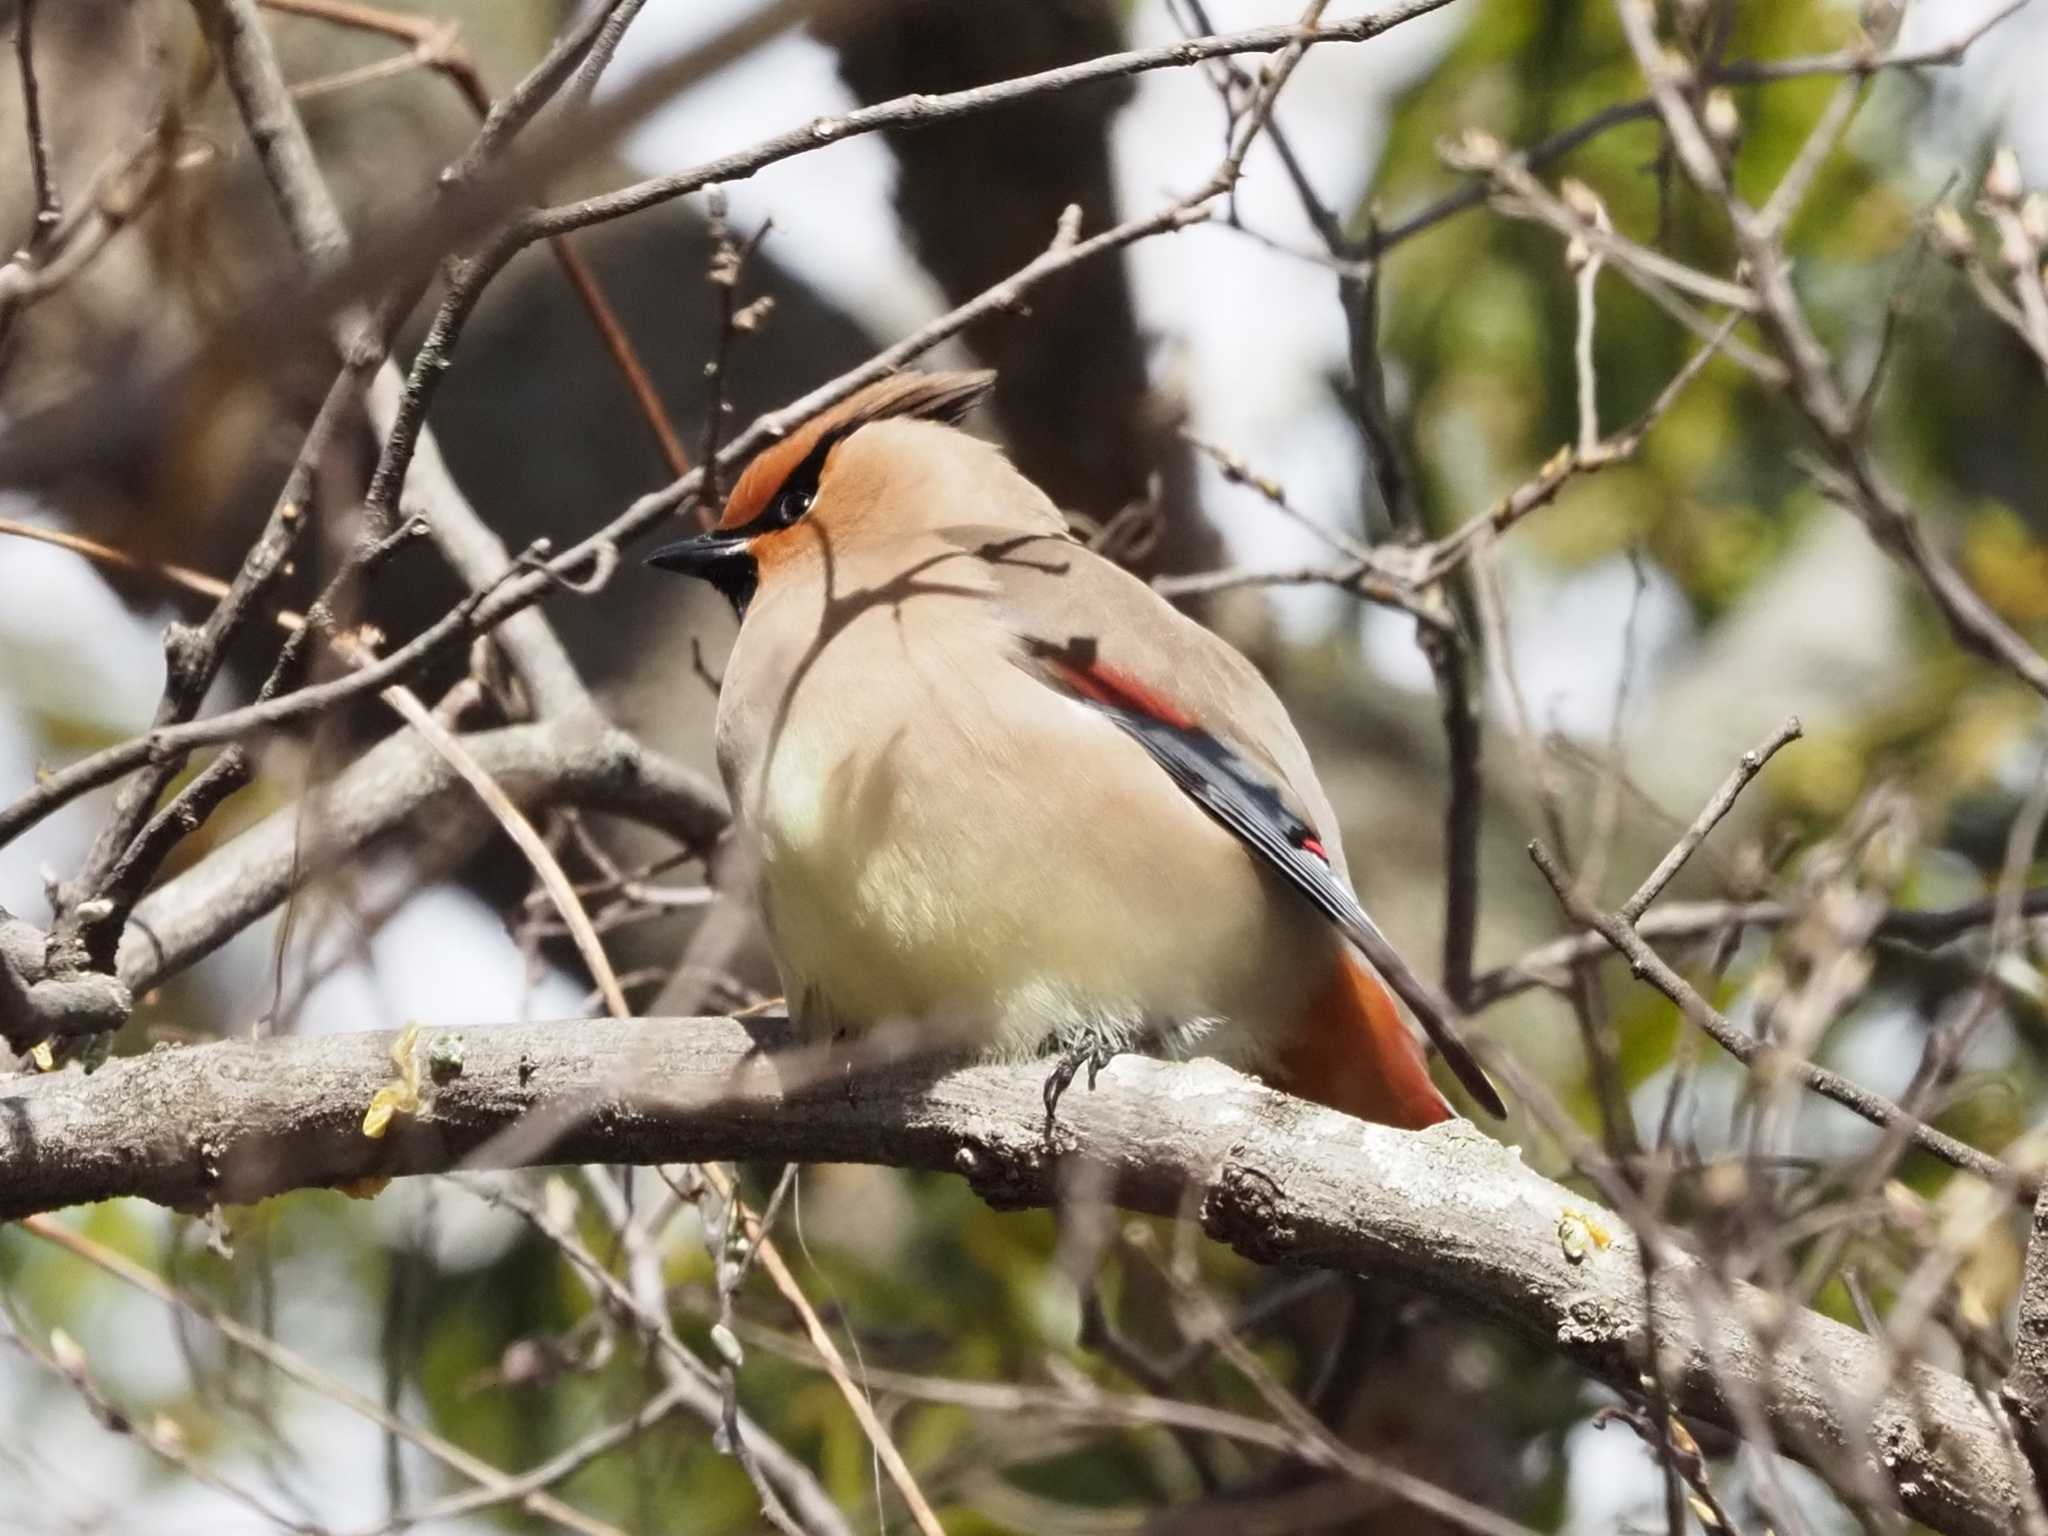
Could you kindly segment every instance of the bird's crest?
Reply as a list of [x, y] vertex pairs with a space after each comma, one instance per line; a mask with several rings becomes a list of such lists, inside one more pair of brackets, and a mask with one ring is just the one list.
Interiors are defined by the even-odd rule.
[[905, 373], [878, 381], [805, 422], [788, 436], [757, 455], [738, 479], [726, 502], [717, 527], [724, 529], [742, 528], [762, 515], [790, 476], [819, 452], [868, 423], [891, 418], [920, 418], [956, 425], [993, 388], [995, 373], [986, 370], [933, 373]]

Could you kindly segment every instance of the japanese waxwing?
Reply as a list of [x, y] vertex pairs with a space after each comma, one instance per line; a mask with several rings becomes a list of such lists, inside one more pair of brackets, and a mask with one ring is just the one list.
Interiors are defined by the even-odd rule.
[[1332, 809], [1278, 697], [1239, 652], [1070, 536], [1060, 511], [996, 449], [953, 426], [991, 387], [986, 372], [896, 376], [865, 389], [760, 454], [737, 481], [714, 531], [660, 548], [649, 563], [710, 580], [742, 619], [718, 698], [716, 751], [792, 1016], [806, 1035], [849, 1035], [894, 1022], [939, 1043], [1011, 1054], [1065, 1053], [1047, 1088], [1049, 1110], [1076, 1067], [1128, 1047], [1216, 1057], [1286, 1090], [1368, 1119], [1419, 1129], [1453, 1115], [1385, 982], [1392, 979], [1469, 1093], [1497, 1115], [1500, 1098], [1449, 1024], [1449, 1007], [1403, 964], [1353, 897]]

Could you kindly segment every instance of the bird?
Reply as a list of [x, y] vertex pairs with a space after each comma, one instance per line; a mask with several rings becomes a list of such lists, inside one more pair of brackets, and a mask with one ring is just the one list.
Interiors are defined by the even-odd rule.
[[1403, 961], [1354, 896], [1333, 810], [1280, 698], [1239, 651], [1073, 536], [1059, 508], [994, 446], [959, 426], [993, 386], [989, 372], [908, 372], [886, 377], [804, 422], [746, 465], [710, 530], [663, 545], [647, 563], [710, 582], [740, 620], [719, 688], [714, 750], [791, 1018], [803, 1037], [836, 1041], [893, 1024], [928, 1042], [1006, 1058], [1056, 1058], [1044, 1090], [1048, 1117], [1082, 1065], [1094, 1075], [1121, 1051], [1216, 1058], [1275, 1087], [1364, 1119], [1419, 1130], [1455, 1115], [1388, 984], [1395, 986], [1470, 1096], [1497, 1117], [1505, 1105], [1454, 1026], [1451, 1005]]

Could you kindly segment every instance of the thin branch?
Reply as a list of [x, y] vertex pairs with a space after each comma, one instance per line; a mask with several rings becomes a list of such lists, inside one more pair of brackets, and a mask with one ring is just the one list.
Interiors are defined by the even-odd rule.
[[40, 85], [34, 64], [32, 34], [36, 0], [21, 0], [17, 8], [15, 47], [23, 102], [24, 120], [34, 202], [33, 224], [24, 254], [33, 254], [51, 238], [62, 221], [62, 202], [51, 171], [49, 146], [42, 114]]
[[[409, 64], [415, 59], [443, 74], [481, 124], [491, 118], [495, 105], [476, 65], [458, 44], [456, 24], [357, 4], [349, 0], [259, 0], [268, 9], [312, 17], [329, 23], [409, 41], [413, 51], [399, 62]], [[689, 467], [687, 455], [645, 366], [593, 271], [570, 239], [550, 239], [550, 252], [583, 306], [643, 418], [671, 475], [682, 475]], [[590, 42], [563, 93], [572, 104], [586, 101], [641, 6], [641, 0], [613, 5], [595, 40]]]
[[[315, 273], [343, 258], [351, 246], [350, 235], [316, 159], [253, 0], [197, 0], [299, 255]], [[595, 41], [611, 5], [600, 5], [562, 35], [544, 57], [488, 115], [470, 147], [444, 176], [444, 186], [460, 186], [481, 173], [509, 140], [556, 92]], [[503, 546], [468, 505], [446, 470], [430, 432], [421, 424], [415, 430], [407, 485], [433, 510], [425, 524], [459, 575], [474, 585], [505, 564]], [[534, 614], [510, 622], [500, 637], [538, 709], [556, 714], [589, 707], [588, 695], [546, 623]], [[399, 416], [404, 392], [396, 368], [379, 354], [371, 408], [381, 434], [390, 435]], [[360, 317], [341, 317], [336, 342], [346, 358], [382, 331]], [[373, 496], [366, 503], [372, 539], [384, 536], [394, 520]]]
[[1717, 83], [1757, 84], [1822, 75], [1867, 76], [1881, 71], [1958, 64], [1977, 41], [2028, 5], [2031, 0], [2012, 0], [1949, 42], [1916, 49], [1877, 50], [1868, 44], [1834, 52], [1770, 60], [1739, 61], [1721, 66], [1712, 75]]
[[1276, 480], [1252, 467], [1245, 458], [1231, 449], [1191, 431], [1183, 430], [1180, 435], [1183, 441], [1211, 462], [1228, 483], [1245, 486], [1257, 493], [1269, 506], [1335, 553], [1358, 562], [1372, 559], [1369, 548], [1335, 528], [1328, 526], [1295, 507], [1290, 501], [1285, 487]]
[[1239, 1337], [1213, 1300], [1174, 1274], [1171, 1265], [1158, 1265], [1162, 1277], [1174, 1290], [1176, 1303], [1194, 1325], [1185, 1329], [1193, 1338], [1209, 1344], [1251, 1385], [1281, 1425], [1298, 1437], [1300, 1457], [1310, 1465], [1334, 1467], [1364, 1487], [1380, 1489], [1447, 1526], [1482, 1536], [1535, 1536], [1528, 1526], [1501, 1516], [1354, 1449], [1324, 1423], [1273, 1372], [1246, 1341]]
[[1724, 194], [1727, 183], [1721, 160], [1686, 96], [1693, 84], [1687, 64], [1660, 47], [1656, 37], [1657, 12], [1652, 0], [1617, 0], [1616, 7], [1625, 37], [1638, 62], [1668, 134], [1671, 146], [1692, 180], [1711, 195]]
[[[165, 686], [155, 717], [157, 730], [192, 721], [226, 662], [231, 643], [283, 575], [306, 526], [316, 474], [353, 417], [363, 376], [380, 354], [367, 348], [340, 370], [306, 436], [261, 533], [207, 619], [198, 627], [174, 624], [164, 631]], [[93, 962], [101, 965], [110, 955], [131, 904], [156, 866], [139, 867], [130, 854], [163, 793], [188, 754], [172, 752], [149, 758], [144, 772], [125, 787], [87, 852], [78, 875], [59, 893], [65, 931]], [[80, 907], [100, 901], [110, 904], [81, 918]], [[158, 844], [153, 850], [158, 859], [170, 850]], [[117, 869], [123, 875], [118, 889], [112, 882]]]
[[[23, 1229], [174, 1310], [196, 1319], [291, 1380], [403, 1439], [453, 1471], [492, 1490], [507, 1489], [507, 1498], [516, 1497], [523, 1510], [586, 1536], [626, 1536], [618, 1528], [586, 1514], [542, 1491], [510, 1492], [510, 1475], [424, 1428], [393, 1415], [383, 1405], [329, 1374], [270, 1337], [165, 1282], [145, 1267], [50, 1217], [37, 1215], [21, 1221]], [[382, 1068], [389, 1075], [388, 1057]]]
[[531, 866], [562, 919], [583, 961], [601, 990], [609, 1010], [618, 1018], [631, 1013], [590, 919], [567, 876], [537, 830], [488, 771], [451, 731], [442, 725], [409, 689], [395, 685], [382, 696], [451, 768], [468, 784]]
[[703, 507], [707, 523], [724, 501], [718, 470], [719, 455], [729, 410], [727, 376], [733, 344], [738, 336], [756, 330], [772, 310], [773, 300], [768, 296], [743, 307], [738, 304], [738, 289], [747, 264], [772, 227], [767, 220], [744, 242], [734, 238], [727, 221], [726, 201], [721, 189], [713, 186], [706, 195], [706, 211], [714, 247], [706, 278], [716, 296], [717, 338], [704, 370], [706, 402], [701, 461], [708, 467]]
[[[1749, 901], [1707, 901], [1667, 904], [1644, 915], [1634, 927], [1645, 940], [1704, 939], [1750, 927], [1778, 928], [1799, 920], [1801, 908], [1779, 899]], [[1599, 933], [1582, 933], [1553, 941], [1475, 979], [1473, 1009], [1481, 1009], [1538, 986], [1558, 986], [1573, 965], [1612, 949]], [[1995, 923], [1996, 900], [1988, 898], [1951, 907], [1935, 909], [1891, 909], [1880, 918], [1874, 930], [1876, 937], [1931, 950]], [[2027, 917], [2048, 916], [2048, 887], [2025, 891], [2019, 910]]]
[[[607, 33], [624, 0], [599, 0], [576, 11], [542, 58], [505, 97], [491, 104], [477, 133], [463, 154], [442, 174], [442, 187], [459, 186], [473, 180], [504, 153], [516, 136], [563, 90]], [[615, 49], [618, 39], [613, 35], [610, 45]]]
[[645, 1284], [645, 1265], [636, 1265], [633, 1284], [624, 1283], [580, 1240], [571, 1223], [557, 1218], [548, 1208], [511, 1189], [464, 1178], [464, 1187], [488, 1202], [516, 1212], [558, 1249], [598, 1304], [626, 1319], [650, 1343], [669, 1386], [681, 1394], [684, 1406], [715, 1432], [733, 1433], [733, 1452], [761, 1497], [763, 1516], [788, 1536], [851, 1536], [850, 1527], [808, 1467], [779, 1444], [760, 1424], [728, 1401], [712, 1369], [678, 1338], [661, 1300], [657, 1267], [653, 1285]]
[[624, 0], [612, 6], [598, 34], [569, 82], [563, 98], [570, 111], [587, 107], [604, 73], [608, 70], [625, 35], [645, 5], [646, 0]]
[[781, 1296], [797, 1313], [811, 1345], [875, 1451], [888, 1477], [902, 1496], [916, 1526], [926, 1536], [945, 1536], [940, 1522], [890, 1434], [866, 1394], [853, 1381], [834, 1341], [759, 1219], [738, 1202], [736, 1189], [715, 1163], [704, 1167], [705, 1179], [738, 1212], [751, 1249]]
[[116, 1404], [93, 1377], [84, 1351], [62, 1328], [52, 1328], [46, 1350], [17, 1328], [9, 1328], [5, 1339], [40, 1366], [68, 1382], [92, 1416], [111, 1434], [131, 1437], [175, 1471], [243, 1506], [267, 1527], [314, 1536], [326, 1536], [323, 1528], [291, 1517], [212, 1469], [205, 1453], [188, 1445], [175, 1420], [160, 1410], [145, 1420]]
[[[641, 496], [605, 526], [563, 552], [509, 563], [463, 602], [408, 641], [356, 672], [211, 717], [160, 728], [46, 774], [34, 787], [0, 812], [0, 847], [70, 800], [147, 764], [313, 717], [396, 682], [478, 634], [489, 633], [563, 581], [615, 560], [618, 547], [665, 522], [674, 509], [694, 499], [702, 483], [701, 467], [662, 489]], [[1036, 286], [1074, 265], [1207, 219], [1206, 201], [1220, 190], [1213, 181], [1195, 195], [1083, 239], [1078, 238], [1078, 209], [1071, 209], [1046, 251], [1022, 268], [853, 369], [775, 413], [760, 418], [725, 449], [720, 462], [733, 466], [868, 383], [884, 378], [988, 314], [1012, 309]]]
[[[1578, 123], [1518, 152], [1523, 163], [1532, 169], [1542, 168], [1613, 128], [1656, 118], [1656, 104], [1646, 98], [1612, 105]], [[1470, 182], [1410, 215], [1375, 230], [1367, 244], [1367, 254], [1375, 256], [1459, 213], [1484, 204], [1489, 192], [1484, 182]]]
[[691, 1395], [689, 1386], [672, 1382], [653, 1394], [627, 1418], [592, 1432], [555, 1455], [497, 1483], [445, 1496], [419, 1507], [400, 1511], [387, 1521], [365, 1532], [362, 1536], [390, 1536], [414, 1527], [433, 1528], [441, 1523], [507, 1503], [523, 1501], [529, 1495], [551, 1489], [599, 1459], [651, 1429], [688, 1404]]
[[[1491, 538], [1476, 546], [1472, 571], [1472, 590], [1499, 688], [1508, 700], [1512, 738], [1538, 819], [1564, 860], [1570, 861], [1566, 815], [1555, 772], [1555, 749], [1538, 727], [1527, 700], [1508, 633], [1508, 604], [1499, 579], [1499, 562]], [[1640, 1153], [1640, 1137], [1620, 1069], [1620, 1043], [1610, 1003], [1588, 967], [1573, 972], [1564, 990], [1577, 1024], [1608, 1157], [1617, 1165], [1631, 1165]], [[1588, 882], [1575, 871], [1573, 885], [1583, 890]]]
[[1743, 754], [1736, 766], [1676, 844], [1668, 852], [1616, 914], [1623, 923], [1634, 925], [1731, 809], [1739, 795], [1778, 751], [1804, 734], [1798, 717], [1788, 718], [1763, 744]]
[[1817, 122], [1760, 212], [1760, 226], [1767, 231], [1783, 230], [1793, 218], [1827, 158], [1832, 153], [1862, 98], [1863, 81], [1855, 79], [1840, 81]]
[[[234, 332], [218, 334], [181, 368], [271, 369], [280, 357], [301, 355], [308, 315], [325, 315], [392, 283], [393, 274], [417, 273], [428, 255], [467, 246], [529, 199], [531, 191], [613, 141], [673, 96], [808, 16], [812, 0], [770, 0], [683, 55], [646, 72], [616, 94], [558, 123], [543, 124], [477, 180], [438, 200], [431, 210], [359, 237], [351, 257], [320, 274], [279, 280], [241, 306]], [[1400, 0], [1378, 12], [1310, 29], [1283, 25], [1107, 55], [963, 91], [905, 96], [838, 117], [822, 117], [699, 167], [588, 200], [517, 218], [501, 241], [516, 249], [536, 240], [628, 214], [718, 183], [744, 179], [766, 166], [841, 140], [886, 129], [920, 127], [984, 113], [1033, 97], [1233, 54], [1280, 53], [1291, 48], [1366, 42], [1453, 0]], [[0, 461], [9, 474], [42, 473], [69, 454], [74, 437], [89, 438], [95, 456], [105, 454], [105, 400], [95, 392], [90, 410], [81, 400], [0, 436]], [[150, 398], [173, 389], [170, 378], [150, 380]]]
[[[1398, 0], [1375, 12], [1326, 25], [1283, 24], [1106, 55], [965, 90], [902, 97], [834, 117], [821, 117], [727, 156], [576, 203], [539, 211], [523, 224], [523, 241], [616, 218], [718, 184], [746, 179], [767, 166], [826, 144], [885, 129], [922, 128], [1087, 84], [1243, 54], [1300, 54], [1310, 47], [1368, 41], [1408, 21], [1443, 8], [1451, 0]], [[614, 99], [592, 110], [592, 126], [598, 136], [609, 137], [671, 94], [670, 69], [656, 68]], [[1255, 114], [1240, 130], [1241, 147], [1246, 149], [1262, 122]]]
[[1782, 1074], [1881, 1128], [1905, 1122], [1916, 1146], [1947, 1163], [2008, 1187], [2032, 1191], [2035, 1180], [2020, 1177], [2009, 1165], [1906, 1114], [1896, 1103], [1837, 1074], [1745, 1033], [1709, 1003], [1646, 943], [1637, 930], [1614, 914], [1601, 912], [1580, 894], [1540, 843], [1531, 843], [1530, 853], [1571, 918], [1598, 933], [1628, 961], [1632, 972], [1668, 997], [1684, 1015], [1744, 1065], [1766, 1075]]
[[[1596, 451], [1600, 442], [1597, 378], [1594, 354], [1594, 343], [1597, 314], [1597, 282], [1605, 257], [1603, 252], [1575, 240], [1567, 249], [1567, 266], [1573, 269], [1577, 317], [1574, 358], [1579, 424], [1577, 451], [1581, 458]], [[1594, 228], [1604, 230], [1612, 229], [1606, 210], [1591, 190], [1578, 183], [1567, 183], [1568, 189], [1581, 188]]]
[[1859, 415], [1835, 375], [1832, 358], [1813, 329], [1791, 280], [1791, 264], [1771, 224], [1742, 200], [1729, 185], [1671, 60], [1657, 47], [1653, 9], [1647, 0], [1616, 0], [1623, 28], [1686, 170], [1701, 190], [1723, 207], [1760, 307], [1758, 317], [1789, 379], [1791, 398], [1822, 443], [1828, 462], [1814, 474], [1820, 490], [1856, 516], [1879, 546], [1915, 573], [1960, 643], [2001, 665], [2043, 697], [2048, 699], [2048, 660], [1977, 592], [1950, 560], [1929, 542], [1910, 502], [1881, 471], [1861, 436]]

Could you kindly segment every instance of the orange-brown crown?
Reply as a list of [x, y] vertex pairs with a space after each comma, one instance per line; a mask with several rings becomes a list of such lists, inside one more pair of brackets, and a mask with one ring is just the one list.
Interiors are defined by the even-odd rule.
[[749, 464], [730, 492], [717, 526], [721, 529], [742, 528], [763, 514], [788, 479], [827, 438], [835, 441], [872, 422], [899, 417], [930, 419], [954, 425], [988, 394], [994, 383], [994, 373], [986, 371], [903, 374], [874, 383], [809, 420], [784, 439], [761, 452]]

